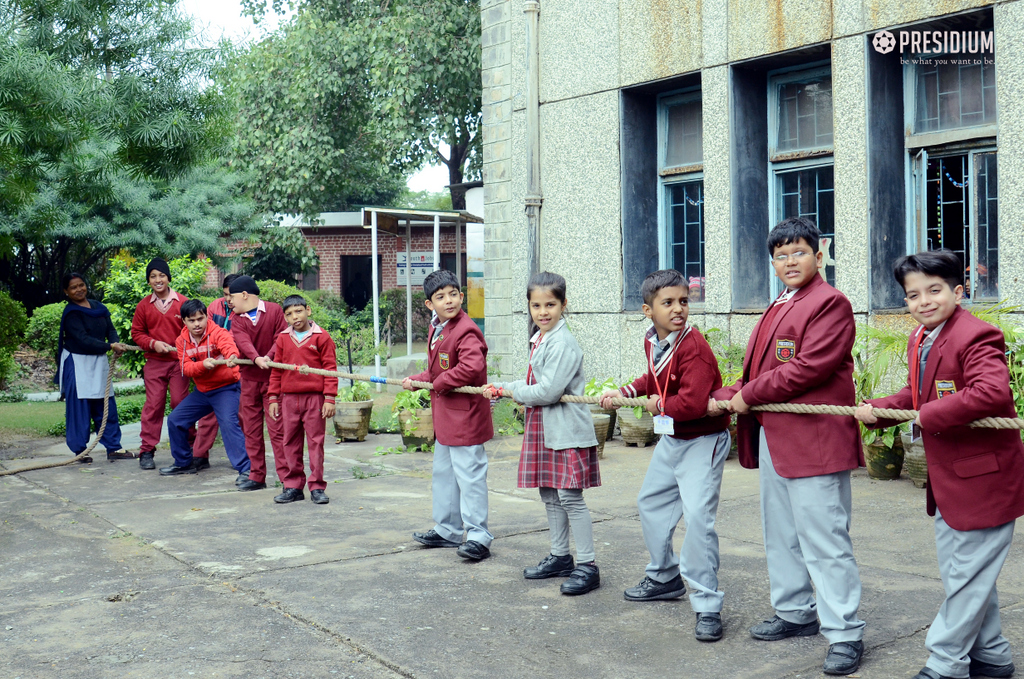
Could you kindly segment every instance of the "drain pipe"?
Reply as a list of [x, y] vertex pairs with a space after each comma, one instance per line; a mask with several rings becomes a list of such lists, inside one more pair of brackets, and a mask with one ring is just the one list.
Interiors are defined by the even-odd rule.
[[540, 4], [539, 0], [525, 0], [524, 11], [526, 18], [527, 88], [526, 118], [527, 138], [527, 183], [525, 201], [528, 231], [528, 267], [530, 277], [540, 270], [541, 256], [541, 211], [543, 200], [540, 179], [539, 76], [539, 24]]

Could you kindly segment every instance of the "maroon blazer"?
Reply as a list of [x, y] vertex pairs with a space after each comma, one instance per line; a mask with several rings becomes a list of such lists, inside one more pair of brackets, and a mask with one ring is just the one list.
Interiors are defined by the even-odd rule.
[[479, 445], [493, 438], [493, 428], [489, 401], [481, 395], [454, 393], [453, 388], [464, 386], [482, 386], [487, 383], [487, 347], [483, 334], [473, 320], [461, 309], [445, 326], [437, 343], [431, 348], [436, 328], [431, 327], [428, 339], [428, 370], [410, 378], [414, 380], [433, 383], [434, 388], [431, 392], [431, 406], [436, 438], [442, 445], [457, 446]]
[[[999, 526], [1024, 515], [1024, 448], [1018, 431], [966, 427], [967, 423], [983, 417], [1016, 417], [1005, 354], [1005, 343], [1002, 331], [958, 307], [943, 327], [928, 356], [919, 406], [923, 442], [928, 465], [927, 512], [933, 516], [937, 505], [946, 523], [956, 530], [965, 531]], [[893, 396], [871, 400], [870, 404], [880, 408], [913, 409], [912, 392], [909, 384]], [[916, 366], [912, 340], [908, 347], [908, 365]], [[893, 426], [894, 421], [880, 420], [873, 427]]]
[[[818, 276], [816, 276], [777, 311], [769, 329], [770, 337], [761, 356], [752, 356], [764, 316], [755, 327], [749, 341], [744, 361], [742, 378], [733, 385], [715, 392], [712, 397], [725, 401], [741, 390], [745, 401], [751, 406], [772, 403], [855, 405], [852, 350], [855, 338], [855, 321], [849, 299]], [[762, 412], [738, 416], [737, 433], [740, 463], [747, 468], [757, 468], [760, 429], [763, 425], [776, 472], [784, 478], [798, 478], [830, 474], [865, 465], [857, 421], [850, 417]], [[751, 366], [757, 364], [758, 376], [751, 380]]]

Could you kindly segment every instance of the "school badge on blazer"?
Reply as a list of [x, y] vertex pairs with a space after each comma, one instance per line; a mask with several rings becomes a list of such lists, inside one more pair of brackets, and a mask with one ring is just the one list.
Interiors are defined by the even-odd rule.
[[442, 351], [439, 355], [439, 363], [440, 367], [444, 370], [448, 370], [450, 366], [450, 361], [449, 354]]
[[795, 355], [795, 341], [784, 339], [776, 339], [775, 351], [777, 359], [782, 362], [789, 362]]
[[939, 399], [949, 395], [955, 394], [957, 392], [954, 380], [936, 380], [935, 383], [937, 395]]

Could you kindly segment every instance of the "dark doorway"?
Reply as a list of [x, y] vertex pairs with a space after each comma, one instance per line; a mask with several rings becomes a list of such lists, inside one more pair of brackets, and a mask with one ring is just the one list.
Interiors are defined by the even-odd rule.
[[[341, 295], [352, 312], [363, 309], [372, 299], [372, 260], [370, 255], [361, 255], [359, 256], [341, 256]], [[382, 258], [378, 254], [378, 293], [382, 290], [381, 280], [383, 276], [382, 267]]]

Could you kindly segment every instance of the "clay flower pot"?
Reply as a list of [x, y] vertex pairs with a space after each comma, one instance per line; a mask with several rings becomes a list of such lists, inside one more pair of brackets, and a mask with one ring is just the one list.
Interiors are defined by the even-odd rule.
[[610, 416], [596, 413], [592, 415], [597, 441], [598, 457], [604, 458], [604, 448], [610, 422]]
[[904, 449], [901, 439], [896, 439], [892, 447], [887, 447], [880, 439], [871, 444], [862, 444], [867, 468], [870, 478], [878, 480], [893, 480], [898, 479], [904, 466]]
[[656, 440], [654, 429], [653, 416], [645, 410], [643, 416], [639, 419], [631, 412], [625, 412], [618, 419], [622, 439], [627, 445], [645, 447]]
[[904, 470], [917, 488], [924, 488], [927, 480], [927, 463], [923, 443], [921, 440], [915, 442], [911, 442], [911, 433], [902, 433], [901, 436], [904, 452]]
[[616, 410], [607, 409], [603, 409], [598, 405], [592, 404], [588, 406], [593, 415], [608, 415], [610, 419], [606, 440], [611, 440], [613, 437], [616, 424]]
[[415, 446], [432, 445], [435, 439], [431, 408], [426, 408], [413, 411], [404, 410], [399, 413], [398, 418], [401, 426], [403, 443], [409, 449]]
[[342, 441], [353, 439], [360, 442], [364, 441], [367, 435], [373, 407], [373, 400], [346, 402], [337, 402], [335, 406], [334, 425], [336, 438]]

